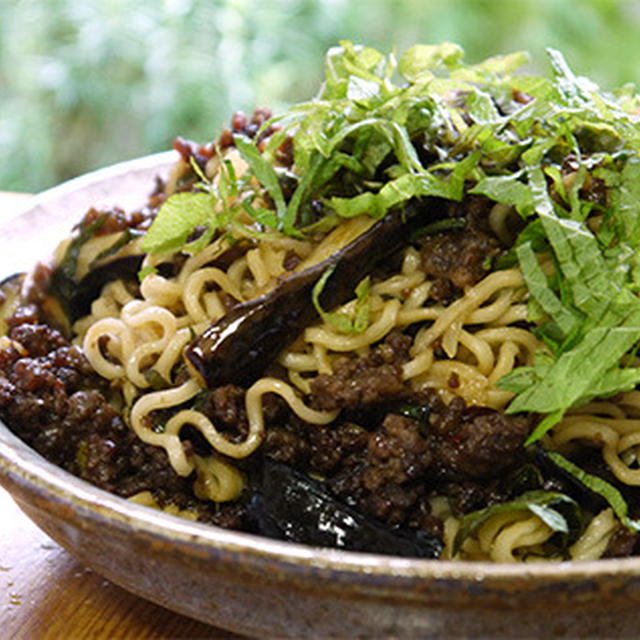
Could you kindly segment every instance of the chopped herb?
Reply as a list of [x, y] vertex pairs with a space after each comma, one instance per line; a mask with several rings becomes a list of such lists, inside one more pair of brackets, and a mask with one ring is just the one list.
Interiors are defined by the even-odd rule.
[[168, 253], [182, 249], [189, 237], [199, 225], [215, 226], [215, 199], [211, 193], [195, 192], [181, 192], [172, 195], [162, 204], [154, 221], [143, 240], [142, 245], [143, 250], [153, 254], [159, 254]]
[[563, 534], [566, 539], [565, 546], [576, 539], [580, 534], [582, 526], [582, 520], [579, 507], [575, 501], [562, 493], [538, 490], [527, 492], [513, 500], [492, 505], [488, 507], [465, 515], [461, 520], [460, 528], [454, 540], [452, 551], [453, 555], [457, 554], [467, 538], [476, 533], [485, 522], [495, 515], [527, 510], [536, 515], [555, 532]]
[[346, 313], [337, 311], [331, 312], [325, 311], [321, 306], [319, 299], [326, 283], [331, 276], [337, 264], [335, 263], [327, 268], [323, 274], [314, 286], [312, 293], [312, 301], [318, 313], [325, 322], [340, 332], [348, 334], [358, 334], [364, 332], [369, 325], [370, 313], [370, 281], [369, 277], [364, 278], [357, 286], [355, 290], [356, 300], [354, 312], [352, 317]]
[[276, 208], [276, 216], [278, 220], [283, 220], [286, 212], [286, 206], [284, 198], [277, 174], [273, 166], [267, 160], [251, 140], [245, 136], [237, 135], [233, 137], [235, 144], [242, 156], [248, 164], [253, 175], [261, 184], [272, 199]]
[[158, 272], [157, 268], [156, 268], [152, 266], [148, 266], [138, 271], [138, 279], [140, 283], [145, 279], [148, 275], [157, 274]]
[[[635, 294], [630, 263], [633, 255], [621, 238], [616, 247], [603, 246], [584, 222], [560, 216], [562, 208], [550, 199], [544, 187], [541, 170], [531, 171], [531, 187], [537, 211], [561, 280], [545, 277], [529, 243], [522, 244], [516, 252], [531, 296], [548, 317], [549, 321], [539, 325], [537, 331], [552, 351], [553, 360], [538, 356], [535, 366], [517, 369], [500, 380], [500, 387], [518, 393], [508, 409], [511, 413], [530, 411], [547, 415], [526, 443], [535, 442], [559, 421], [566, 410], [596, 397], [631, 389], [640, 379], [640, 367], [622, 367], [621, 360], [638, 342], [640, 335], [640, 304]], [[554, 286], [559, 280], [563, 287]]]
[[[258, 226], [265, 225], [291, 236], [299, 236], [302, 229], [317, 221], [310, 209], [313, 201], [325, 203], [324, 216], [352, 217], [364, 213], [377, 218], [417, 197], [431, 195], [461, 200], [466, 180], [473, 175], [482, 156], [481, 148], [452, 149], [460, 136], [453, 121], [458, 113], [444, 101], [454, 89], [469, 91], [468, 108], [473, 118], [488, 126], [502, 120], [493, 105], [493, 95], [487, 92], [499, 74], [511, 74], [526, 58], [521, 55], [494, 59], [473, 67], [462, 63], [462, 51], [457, 45], [419, 46], [406, 51], [398, 66], [393, 55], [385, 56], [373, 49], [344, 42], [327, 55], [325, 84], [317, 99], [296, 106], [264, 125], [277, 124], [281, 127], [259, 150], [254, 141], [242, 135], [234, 136], [234, 144], [250, 168], [242, 178], [228, 174], [225, 179], [209, 184], [197, 165], [191, 168], [202, 181], [196, 186], [202, 191], [175, 194], [163, 205], [147, 236], [143, 249], [152, 253], [178, 251], [197, 226], [233, 230], [235, 221], [248, 213]], [[287, 135], [293, 138], [295, 158], [293, 170], [299, 181], [292, 195], [286, 200], [279, 182], [274, 160], [275, 152]], [[446, 162], [426, 163], [419, 158], [420, 145], [441, 156]], [[440, 85], [431, 81], [443, 71], [451, 74], [451, 82]], [[261, 190], [269, 197], [268, 209], [257, 205]], [[189, 246], [190, 253], [202, 249], [204, 242]], [[476, 143], [472, 135], [464, 143], [472, 148]], [[479, 84], [476, 88], [465, 78], [469, 77]], [[224, 216], [214, 210], [224, 208]], [[446, 146], [453, 151], [446, 157]], [[485, 131], [484, 146], [489, 145]]]
[[640, 521], [630, 518], [628, 514], [628, 506], [622, 494], [612, 485], [603, 479], [599, 477], [585, 472], [560, 454], [556, 452], [546, 452], [546, 454], [556, 465], [572, 475], [576, 480], [582, 484], [588, 489], [604, 498], [625, 527], [634, 532], [640, 532]]

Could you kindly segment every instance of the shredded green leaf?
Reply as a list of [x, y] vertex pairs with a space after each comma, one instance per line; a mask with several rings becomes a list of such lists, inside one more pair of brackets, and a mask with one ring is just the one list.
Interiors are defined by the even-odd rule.
[[215, 200], [211, 193], [195, 192], [180, 192], [169, 197], [161, 206], [157, 215], [142, 242], [143, 250], [153, 254], [159, 254], [168, 253], [182, 249], [188, 238], [199, 225], [214, 226], [214, 214]]
[[538, 357], [535, 365], [526, 369], [528, 380], [524, 383], [523, 372], [519, 369], [501, 379], [500, 386], [518, 394], [509, 407], [511, 413], [529, 411], [548, 415], [526, 443], [535, 442], [559, 421], [566, 410], [596, 397], [630, 389], [640, 380], [640, 368], [621, 366], [622, 359], [637, 343], [640, 337], [640, 304], [633, 291], [635, 284], [629, 262], [632, 254], [621, 238], [616, 247], [604, 246], [583, 221], [562, 217], [563, 209], [550, 199], [541, 169], [530, 171], [530, 186], [539, 219], [560, 277], [561, 288], [554, 287], [554, 279], [545, 277], [529, 243], [521, 244], [516, 251], [525, 280], [532, 297], [549, 318], [549, 322], [539, 325], [538, 332], [553, 352], [554, 361]]
[[234, 138], [234, 142], [242, 156], [249, 165], [253, 175], [261, 184], [272, 199], [275, 206], [275, 214], [279, 221], [284, 218], [286, 211], [286, 205], [281, 186], [280, 186], [277, 174], [273, 166], [266, 159], [251, 140], [245, 136], [237, 135]]
[[488, 507], [465, 515], [461, 520], [460, 527], [453, 543], [452, 552], [455, 557], [467, 538], [476, 533], [485, 522], [495, 515], [527, 510], [536, 515], [555, 532], [570, 534], [572, 539], [578, 538], [579, 533], [576, 529], [576, 523], [581, 522], [581, 517], [574, 517], [568, 522], [565, 508], [569, 506], [574, 511], [579, 511], [579, 507], [575, 501], [562, 493], [539, 490], [527, 492], [512, 500], [492, 505]]
[[355, 288], [356, 300], [353, 315], [340, 311], [326, 312], [320, 304], [320, 297], [327, 282], [335, 270], [338, 263], [334, 263], [326, 269], [314, 286], [312, 293], [312, 301], [318, 313], [325, 322], [341, 333], [350, 334], [359, 334], [366, 330], [369, 325], [370, 313], [370, 279], [367, 275]]
[[582, 484], [591, 491], [603, 497], [613, 510], [616, 515], [626, 528], [634, 532], [640, 532], [640, 521], [630, 518], [628, 514], [628, 506], [622, 494], [612, 485], [603, 479], [599, 477], [585, 472], [560, 454], [556, 452], [546, 452], [546, 455], [557, 465], [569, 473]]
[[[181, 249], [196, 227], [233, 228], [234, 221], [248, 212], [258, 225], [267, 225], [289, 235], [300, 235], [300, 230], [318, 222], [311, 209], [313, 201], [325, 203], [325, 216], [351, 217], [365, 213], [377, 218], [415, 198], [431, 195], [460, 201], [466, 181], [476, 173], [483, 153], [488, 153], [494, 161], [508, 162], [514, 158], [510, 143], [491, 128], [505, 123], [493, 102], [512, 72], [527, 59], [521, 54], [495, 58], [475, 66], [462, 63], [463, 52], [456, 44], [418, 45], [405, 52], [397, 65], [394, 54], [387, 55], [346, 41], [327, 53], [325, 82], [317, 99], [295, 106], [269, 123], [282, 127], [258, 148], [255, 141], [239, 134], [233, 138], [236, 147], [250, 168], [242, 177], [229, 176], [210, 185], [198, 166], [191, 167], [200, 180], [199, 189], [208, 192], [212, 202], [205, 204], [206, 194], [184, 193], [169, 197], [151, 227], [144, 249], [154, 254]], [[276, 169], [276, 150], [288, 135], [293, 137], [298, 184], [291, 197], [285, 198]], [[455, 90], [467, 92], [465, 109], [476, 124], [464, 138], [459, 131], [467, 128], [456, 109], [446, 103]], [[421, 156], [422, 148], [446, 161], [425, 161]], [[272, 215], [267, 215], [263, 205], [255, 206], [267, 194]], [[203, 242], [190, 246], [190, 251], [201, 250]], [[224, 216], [212, 213], [216, 208], [224, 210]]]
[[139, 282], [141, 282], [149, 275], [156, 274], [159, 272], [158, 271], [155, 267], [149, 266], [143, 268], [138, 271], [138, 278]]

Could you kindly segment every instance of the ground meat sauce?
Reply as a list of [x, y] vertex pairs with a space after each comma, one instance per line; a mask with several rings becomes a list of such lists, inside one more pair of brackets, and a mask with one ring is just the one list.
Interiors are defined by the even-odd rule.
[[[480, 407], [468, 407], [460, 397], [446, 405], [435, 391], [417, 394], [403, 381], [402, 367], [410, 358], [411, 337], [394, 330], [362, 357], [345, 356], [335, 362], [332, 374], [319, 374], [311, 383], [310, 404], [319, 410], [340, 410], [339, 420], [327, 426], [304, 423], [279, 396], [267, 395], [262, 399], [267, 434], [261, 448], [246, 460], [236, 461], [252, 483], [258, 477], [264, 458], [319, 476], [333, 497], [390, 527], [414, 528], [441, 538], [444, 524], [431, 513], [429, 500], [436, 494], [448, 495], [454, 512], [459, 515], [506, 499], [502, 476], [525, 462], [523, 443], [532, 426], [531, 420]], [[40, 321], [50, 271], [42, 265], [35, 271], [29, 303], [19, 307], [7, 321], [11, 343], [0, 350], [0, 416], [27, 442], [54, 463], [101, 488], [125, 497], [150, 489], [160, 506], [172, 505], [195, 512], [201, 520], [240, 530], [247, 527], [246, 499], [217, 506], [193, 497], [193, 475], [185, 479], [174, 474], [164, 450], [141, 442], [109, 401], [109, 385], [94, 373], [78, 348], [71, 346], [61, 333]], [[487, 226], [488, 204], [485, 198], [470, 196], [463, 205], [451, 204], [450, 218], [464, 221], [464, 226], [429, 234], [416, 241], [423, 268], [434, 282], [429, 294], [432, 301], [449, 303], [485, 276], [488, 263], [501, 251], [499, 242]], [[195, 408], [205, 414], [232, 443], [246, 439], [249, 427], [244, 404], [245, 387], [229, 384], [199, 394]], [[99, 225], [102, 233], [147, 228], [155, 212], [151, 207], [129, 215], [116, 208], [107, 210], [90, 209], [80, 225]], [[220, 149], [233, 145], [233, 132], [254, 137], [270, 113], [257, 111], [250, 117], [238, 113], [219, 141]], [[175, 146], [186, 161], [193, 159], [203, 167], [216, 149], [178, 139]], [[181, 432], [185, 451], [207, 456], [212, 449], [198, 431], [186, 425]], [[633, 545], [622, 537], [612, 545], [611, 554], [617, 554]], [[290, 146], [286, 141], [280, 150], [284, 164], [291, 163]], [[247, 249], [241, 242], [229, 251], [229, 259]], [[160, 423], [167, 418], [159, 411], [152, 419]], [[458, 383], [453, 375], [448, 385], [454, 391]]]
[[383, 402], [386, 398], [399, 396], [405, 390], [402, 378], [402, 363], [409, 359], [408, 351], [412, 341], [410, 337], [397, 332], [391, 332], [383, 342], [372, 350], [370, 355], [363, 358], [352, 359], [345, 357], [336, 363], [332, 374], [320, 374], [311, 383], [312, 398], [319, 409], [332, 410], [342, 408], [350, 408]]
[[421, 242], [422, 266], [426, 274], [434, 279], [434, 283], [430, 291], [430, 297], [436, 301], [449, 302], [460, 294], [463, 289], [479, 282], [487, 273], [487, 260], [498, 253], [497, 243], [493, 238], [480, 232], [453, 231], [446, 233], [438, 233]]
[[499, 241], [486, 225], [489, 203], [485, 198], [470, 196], [465, 201], [466, 210], [464, 214], [455, 207], [450, 214], [457, 219], [464, 219], [464, 227], [427, 235], [419, 241], [422, 268], [434, 282], [430, 290], [430, 298], [439, 302], [449, 302], [458, 297], [463, 290], [477, 283], [485, 276], [493, 258], [500, 253]]
[[[381, 421], [341, 422], [329, 426], [307, 425], [292, 416], [286, 424], [269, 426], [262, 453], [276, 460], [324, 476], [332, 493], [345, 503], [355, 506], [363, 513], [393, 526], [408, 526], [438, 534], [442, 525], [430, 512], [428, 499], [437, 493], [451, 495], [453, 508], [459, 515], [504, 500], [506, 495], [501, 479], [507, 471], [515, 469], [525, 461], [523, 444], [531, 424], [528, 418], [506, 416], [499, 412], [465, 407], [464, 402], [456, 401], [448, 408], [435, 394], [411, 399], [428, 408], [428, 423], [408, 418], [392, 410], [384, 413]], [[465, 446], [461, 439], [471, 436], [473, 446]], [[409, 393], [401, 393], [402, 403], [410, 399]]]
[[431, 423], [433, 430], [433, 447], [434, 463], [441, 477], [479, 479], [495, 477], [514, 467], [519, 461], [524, 462], [524, 450], [522, 446], [533, 426], [532, 420], [527, 417], [505, 415], [504, 413], [482, 407], [467, 407], [461, 398], [454, 398]]
[[170, 504], [195, 511], [202, 520], [232, 527], [242, 527], [242, 514], [237, 505], [216, 506], [194, 499], [191, 488], [193, 480], [178, 477], [169, 464], [165, 451], [141, 442], [124, 422], [119, 414], [105, 399], [105, 382], [95, 374], [79, 349], [72, 345], [56, 330], [41, 324], [18, 323], [21, 318], [33, 319], [33, 309], [28, 313], [19, 310], [9, 322], [13, 327], [8, 334], [14, 344], [0, 350], [0, 417], [9, 424], [17, 435], [53, 463], [105, 490], [127, 497], [145, 490], [152, 490], [160, 504]]
[[[465, 407], [464, 402], [455, 402], [455, 407], [447, 407], [434, 395], [428, 400], [434, 408], [429, 414], [428, 424], [402, 416], [392, 410], [386, 413], [379, 424], [363, 421], [360, 425], [350, 421], [328, 426], [290, 424], [269, 429], [264, 446], [265, 454], [294, 466], [309, 467], [314, 471], [332, 477], [330, 483], [336, 493], [349, 502], [359, 501], [365, 495], [378, 492], [389, 483], [396, 485], [395, 493], [421, 479], [421, 495], [427, 495], [433, 490], [464, 483], [487, 484], [525, 461], [523, 444], [531, 424], [528, 418], [506, 416], [500, 412]], [[470, 437], [474, 446], [464, 446], [463, 437]], [[411, 397], [407, 394], [402, 394], [403, 402]], [[406, 512], [403, 518], [396, 518], [404, 521], [410, 515]], [[424, 403], [424, 396], [413, 400]], [[376, 509], [364, 509], [373, 515]]]

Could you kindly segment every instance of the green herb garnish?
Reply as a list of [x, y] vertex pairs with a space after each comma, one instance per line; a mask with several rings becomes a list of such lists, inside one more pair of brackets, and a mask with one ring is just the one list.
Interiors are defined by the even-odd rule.
[[619, 519], [625, 527], [634, 532], [640, 532], [640, 521], [630, 518], [628, 514], [628, 506], [624, 498], [617, 488], [601, 478], [585, 472], [560, 454], [556, 452], [546, 452], [546, 454], [558, 467], [562, 468], [588, 489], [604, 498]]
[[211, 193], [197, 192], [181, 192], [171, 196], [162, 204], [154, 221], [143, 240], [142, 249], [147, 252], [154, 254], [170, 253], [182, 249], [190, 235], [200, 226], [215, 227], [215, 200]]
[[575, 501], [562, 493], [538, 490], [527, 492], [512, 500], [494, 505], [465, 515], [461, 520], [460, 528], [454, 540], [452, 551], [453, 555], [457, 554], [467, 538], [476, 533], [485, 522], [495, 515], [526, 510], [536, 515], [556, 533], [564, 534], [564, 546], [578, 538], [582, 528], [582, 519], [579, 507]]
[[[150, 254], [181, 250], [197, 227], [232, 229], [248, 213], [259, 229], [264, 225], [294, 237], [311, 224], [318, 222], [312, 210], [312, 201], [324, 203], [323, 217], [352, 217], [363, 213], [378, 218], [413, 198], [431, 195], [460, 201], [466, 180], [476, 172], [482, 155], [474, 136], [482, 132], [485, 147], [493, 146], [494, 156], [498, 145], [487, 142], [488, 131], [472, 129], [462, 141], [459, 129], [464, 126], [455, 107], [447, 104], [448, 96], [457, 90], [469, 92], [468, 109], [483, 127], [503, 121], [486, 90], [502, 74], [509, 74], [526, 60], [523, 55], [493, 59], [472, 67], [462, 62], [462, 52], [456, 45], [418, 46], [409, 49], [397, 63], [394, 55], [385, 56], [372, 49], [345, 42], [328, 52], [325, 83], [317, 99], [295, 106], [269, 123], [283, 127], [263, 142], [259, 150], [255, 140], [235, 135], [235, 146], [249, 166], [244, 176], [227, 175], [217, 184], [199, 184], [200, 191], [174, 194], [163, 204], [143, 246]], [[287, 136], [292, 136], [295, 150], [294, 172], [299, 181], [289, 200], [284, 198], [275, 165], [276, 150]], [[421, 160], [419, 148], [440, 157], [436, 162]], [[258, 202], [267, 194], [269, 201], [267, 208]], [[225, 216], [213, 211], [225, 206]], [[201, 172], [195, 171], [203, 183], [207, 182]], [[190, 252], [202, 248], [191, 245]]]
[[364, 332], [369, 325], [370, 311], [370, 278], [366, 277], [358, 284], [355, 290], [356, 298], [355, 306], [353, 317], [344, 312], [336, 311], [328, 312], [323, 309], [320, 303], [320, 299], [321, 293], [336, 267], [337, 263], [328, 267], [316, 283], [312, 291], [312, 301], [318, 313], [325, 322], [341, 333], [352, 334], [358, 334]]

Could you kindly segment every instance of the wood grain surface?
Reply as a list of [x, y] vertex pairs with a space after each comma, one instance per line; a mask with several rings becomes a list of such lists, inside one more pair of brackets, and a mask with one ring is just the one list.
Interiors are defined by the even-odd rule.
[[[93, 640], [184, 638], [238, 638], [232, 634], [181, 616], [129, 593], [84, 566], [37, 528], [20, 510], [6, 491], [0, 488], [0, 583], [2, 599], [0, 605], [0, 640], [41, 640], [71, 640], [89, 638]], [[30, 195], [0, 192], [0, 224], [28, 207]]]

